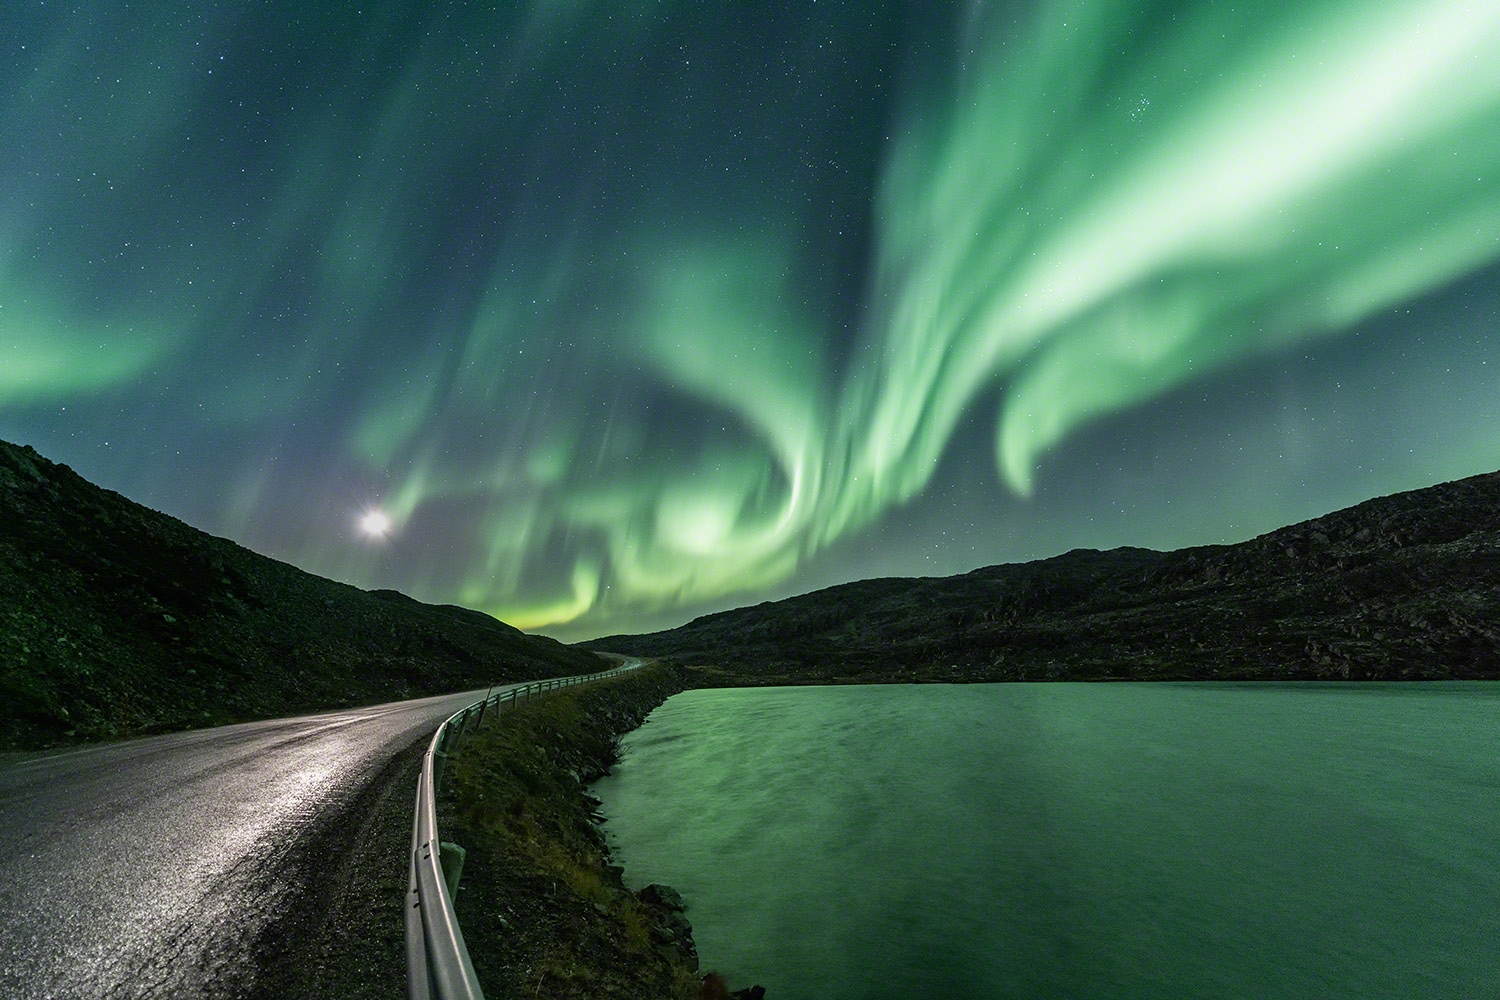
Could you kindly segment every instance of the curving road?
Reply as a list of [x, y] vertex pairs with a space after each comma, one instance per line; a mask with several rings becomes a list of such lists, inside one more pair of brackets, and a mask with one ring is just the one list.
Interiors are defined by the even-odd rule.
[[[387, 922], [398, 961], [406, 844], [420, 750], [442, 719], [484, 695], [481, 691], [182, 733], [39, 756], [13, 756], [0, 763], [0, 997], [46, 1000], [334, 995], [313, 989], [327, 970], [306, 967], [317, 947], [348, 965], [372, 960], [358, 935], [340, 923], [357, 923], [374, 905], [330, 896], [329, 883], [357, 896], [368, 873], [349, 869], [349, 857], [379, 838], [381, 878], [389, 851], [395, 851], [389, 914], [381, 888], [379, 926]], [[384, 812], [378, 825], [366, 817], [377, 808]]]

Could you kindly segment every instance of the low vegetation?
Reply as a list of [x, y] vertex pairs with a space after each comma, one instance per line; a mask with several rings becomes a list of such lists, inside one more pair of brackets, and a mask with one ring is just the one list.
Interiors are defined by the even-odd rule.
[[619, 736], [637, 727], [654, 707], [689, 684], [687, 670], [657, 663], [623, 677], [563, 691], [506, 710], [468, 739], [448, 762], [442, 782], [440, 829], [444, 840], [458, 843], [468, 852], [455, 907], [478, 975], [487, 994], [527, 1000], [698, 998], [702, 989], [690, 930], [670, 889], [649, 886], [635, 894], [623, 885], [620, 868], [613, 866], [587, 786], [619, 762]]

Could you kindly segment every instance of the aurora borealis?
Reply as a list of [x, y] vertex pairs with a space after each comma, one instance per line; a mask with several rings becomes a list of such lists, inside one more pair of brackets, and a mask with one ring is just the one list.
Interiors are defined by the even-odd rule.
[[[17, 0], [0, 17], [0, 437], [32, 445], [104, 486], [318, 574], [472, 607], [568, 638], [674, 624], [694, 614], [865, 576], [938, 574], [1084, 547], [1230, 542], [1372, 496], [1500, 468], [1500, 7], [1450, 0], [1280, 3], [657, 3], [89, 4], [74, 8]], [[385, 532], [360, 530], [373, 511], [391, 519]]]

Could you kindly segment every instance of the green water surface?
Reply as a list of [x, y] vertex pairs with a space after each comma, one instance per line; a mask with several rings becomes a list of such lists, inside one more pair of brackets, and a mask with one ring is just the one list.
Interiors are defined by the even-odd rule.
[[627, 759], [599, 786], [612, 845], [634, 884], [664, 881], [684, 893], [704, 964], [727, 973], [733, 986], [763, 983], [771, 1000], [854, 998], [1351, 998], [1500, 997], [1500, 683], [1384, 685], [1059, 684], [872, 686], [693, 691], [672, 698], [626, 741]]

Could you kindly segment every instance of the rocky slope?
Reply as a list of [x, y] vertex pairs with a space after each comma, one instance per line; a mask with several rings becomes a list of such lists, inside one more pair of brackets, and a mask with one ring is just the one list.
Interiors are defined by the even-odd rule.
[[528, 636], [485, 615], [457, 607], [425, 605], [391, 591], [369, 592], [310, 575], [99, 488], [30, 449], [0, 442], [0, 749], [19, 749], [266, 717], [471, 688], [501, 681], [597, 670], [597, 658], [549, 639]]
[[872, 580], [704, 617], [671, 631], [595, 640], [594, 647], [721, 665], [728, 681], [768, 683], [851, 680], [1154, 679], [1383, 679], [1500, 678], [1500, 473], [1492, 473], [1367, 502], [1237, 544], [1161, 552], [1126, 548], [1105, 552], [1080, 550], [1032, 563], [989, 567], [950, 578]]

